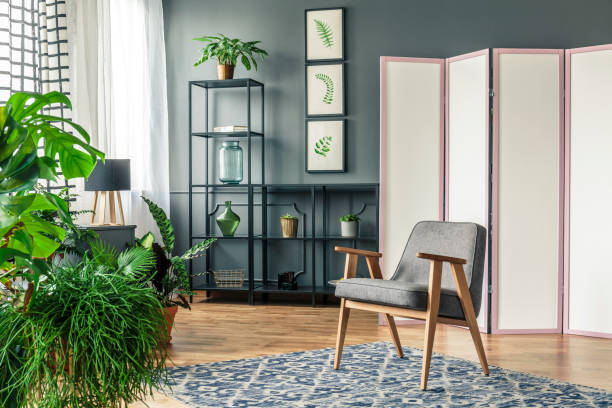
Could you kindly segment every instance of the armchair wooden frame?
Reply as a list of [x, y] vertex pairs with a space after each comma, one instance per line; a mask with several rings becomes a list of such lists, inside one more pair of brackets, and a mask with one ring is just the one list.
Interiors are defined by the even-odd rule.
[[[399, 357], [403, 358], [403, 354], [394, 316], [425, 320], [425, 335], [420, 388], [426, 390], [436, 327], [437, 323], [449, 324], [468, 327], [470, 331], [484, 374], [489, 375], [488, 365], [463, 267], [467, 260], [428, 253], [416, 253], [417, 257], [430, 260], [430, 267], [427, 310], [423, 311], [363, 302], [341, 298], [340, 311], [334, 363], [334, 370], [339, 368], [349, 316], [351, 309], [360, 309], [384, 314], [389, 330]], [[443, 317], [438, 315], [440, 296], [442, 266], [444, 262], [449, 262], [454, 277], [455, 283], [464, 314], [465, 320]], [[337, 252], [346, 253], [344, 279], [354, 278], [356, 274], [358, 256], [364, 256], [372, 279], [383, 279], [379, 264], [382, 253], [342, 247], [334, 247]]]

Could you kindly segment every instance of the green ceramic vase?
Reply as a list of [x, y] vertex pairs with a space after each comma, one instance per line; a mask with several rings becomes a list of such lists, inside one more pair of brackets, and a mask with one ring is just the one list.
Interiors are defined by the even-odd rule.
[[231, 201], [225, 201], [226, 209], [216, 220], [218, 226], [224, 236], [233, 236], [240, 222], [240, 218], [237, 214], [232, 211], [231, 206]]

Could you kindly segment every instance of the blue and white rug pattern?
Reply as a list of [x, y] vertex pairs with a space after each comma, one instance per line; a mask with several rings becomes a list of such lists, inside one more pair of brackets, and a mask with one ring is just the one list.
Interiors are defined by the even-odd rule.
[[483, 375], [479, 364], [466, 360], [433, 354], [427, 391], [419, 390], [422, 350], [404, 347], [405, 358], [399, 359], [391, 342], [377, 342], [344, 347], [340, 371], [333, 370], [334, 349], [326, 349], [265, 356], [255, 358], [170, 368], [170, 375], [176, 383], [167, 395], [193, 407], [418, 407], [612, 407], [612, 393], [602, 390], [490, 366], [490, 376]]

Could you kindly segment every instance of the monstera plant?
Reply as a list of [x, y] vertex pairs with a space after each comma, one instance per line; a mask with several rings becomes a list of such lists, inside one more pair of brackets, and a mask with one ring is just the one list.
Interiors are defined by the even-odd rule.
[[[56, 195], [46, 191], [32, 191], [40, 180], [55, 181], [61, 171], [64, 178], [69, 179], [88, 176], [99, 158], [104, 159], [104, 154], [91, 146], [89, 136], [83, 128], [69, 120], [44, 113], [44, 109], [58, 104], [70, 109], [72, 104], [64, 94], [57, 92], [42, 94], [20, 92], [12, 95], [4, 106], [0, 106], [0, 314], [3, 318], [13, 316], [15, 325], [19, 325], [27, 312], [29, 304], [34, 300], [39, 292], [41, 282], [47, 279], [50, 265], [46, 259], [64, 242], [66, 230], [41, 216], [41, 212], [52, 211], [70, 228], [74, 228], [66, 201]], [[13, 370], [5, 371], [6, 369], [18, 367], [28, 353], [28, 344], [20, 341], [3, 330], [0, 335], [0, 406], [23, 406], [24, 401], [18, 401], [15, 391], [10, 392], [4, 387], [16, 379], [12, 377]]]
[[[46, 191], [31, 191], [40, 180], [56, 181], [59, 172], [67, 179], [88, 177], [95, 165], [98, 158], [104, 159], [104, 154], [90, 145], [90, 137], [83, 128], [70, 120], [44, 113], [45, 108], [59, 104], [71, 109], [70, 100], [61, 92], [51, 92], [43, 95], [34, 93], [20, 92], [12, 95], [5, 106], [0, 107], [0, 282], [13, 295], [13, 300], [27, 308], [28, 301], [36, 294], [41, 278], [46, 274], [47, 265], [44, 259], [50, 256], [64, 240], [66, 230], [40, 216], [40, 211], [56, 211], [59, 218], [70, 228], [74, 228], [66, 201], [56, 195]], [[28, 283], [26, 291], [12, 290], [11, 279], [22, 278]]]

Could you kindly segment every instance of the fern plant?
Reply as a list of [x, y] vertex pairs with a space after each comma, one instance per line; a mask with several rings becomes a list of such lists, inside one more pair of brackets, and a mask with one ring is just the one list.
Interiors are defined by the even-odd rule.
[[166, 367], [165, 331], [159, 329], [165, 325], [161, 304], [153, 291], [140, 277], [149, 270], [155, 261], [151, 253], [141, 248], [132, 248], [113, 258], [113, 265], [107, 265], [87, 256], [77, 264], [53, 264], [46, 284], [40, 286], [39, 295], [31, 300], [28, 311], [24, 314], [7, 303], [0, 303], [0, 407], [78, 408], [89, 407], [120, 408], [151, 395], [153, 390], [169, 385]]
[[328, 136], [324, 136], [317, 141], [315, 143], [314, 152], [324, 157], [327, 157], [327, 153], [331, 150], [332, 141], [332, 137]]
[[331, 104], [333, 102], [334, 90], [334, 83], [332, 79], [327, 74], [317, 73], [319, 74], [315, 74], [315, 78], [319, 79], [320, 80], [325, 84], [326, 88], [325, 94], [322, 99], [322, 102], [327, 104]]
[[318, 35], [322, 42], [325, 47], [330, 48], [334, 45], [333, 32], [328, 24], [318, 19], [314, 19]]
[[136, 241], [137, 246], [143, 247], [154, 254], [156, 261], [150, 278], [150, 282], [156, 291], [159, 299], [165, 307], [178, 306], [191, 309], [186, 297], [191, 294], [189, 277], [185, 263], [188, 260], [203, 256], [216, 239], [208, 239], [193, 246], [180, 256], [173, 256], [175, 238], [172, 225], [165, 212], [154, 202], [143, 196], [142, 198], [148, 206], [150, 212], [158, 227], [162, 238], [163, 246], [155, 242], [153, 234], [149, 232]]

